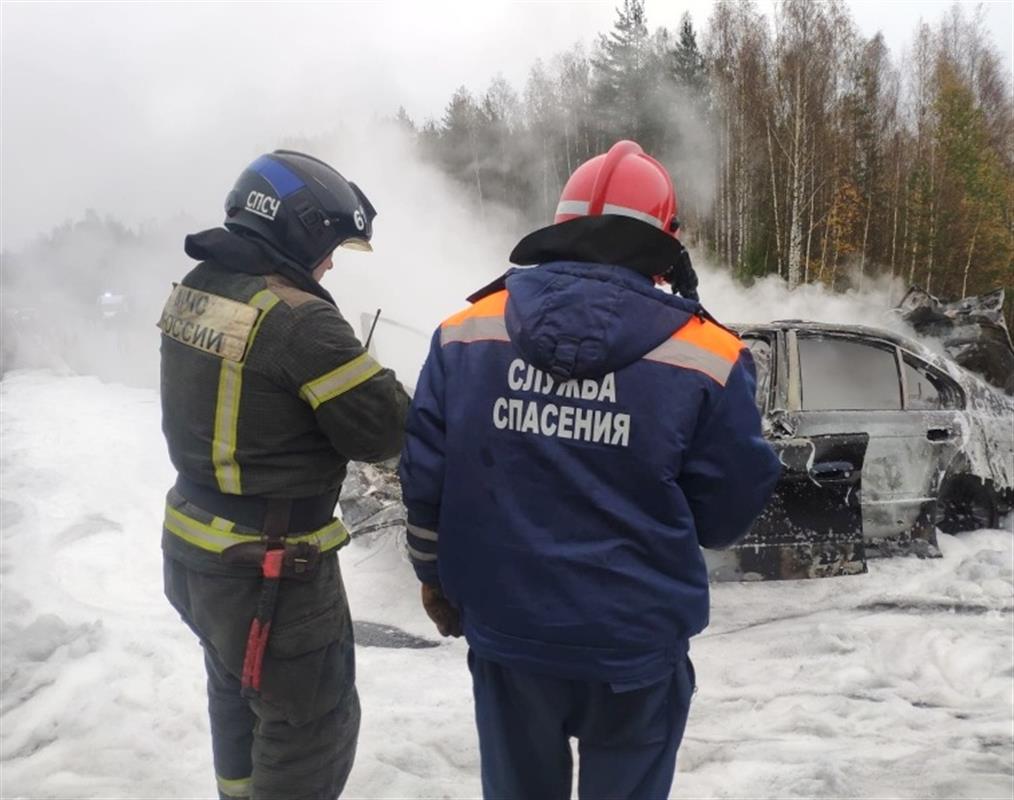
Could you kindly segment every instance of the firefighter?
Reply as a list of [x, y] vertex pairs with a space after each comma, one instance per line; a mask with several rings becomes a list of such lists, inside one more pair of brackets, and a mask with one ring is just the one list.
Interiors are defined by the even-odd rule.
[[[695, 682], [688, 641], [709, 622], [708, 576], [700, 547], [725, 548], [740, 540], [764, 505], [780, 472], [777, 458], [762, 437], [751, 356], [735, 334], [715, 322], [696, 300], [696, 277], [678, 234], [676, 194], [667, 171], [633, 142], [623, 141], [577, 168], [564, 187], [553, 224], [526, 236], [510, 255], [517, 268], [469, 298], [472, 305], [439, 325], [414, 395], [400, 469], [407, 514], [407, 548], [422, 587], [422, 604], [443, 635], [467, 637], [480, 750], [483, 793], [486, 798], [568, 798], [572, 779], [571, 737], [579, 741], [579, 795], [583, 798], [660, 798], [668, 796]], [[665, 280], [675, 288], [671, 295], [653, 285]]]
[[174, 287], [161, 315], [161, 394], [164, 432], [178, 477], [167, 498], [163, 535], [165, 594], [203, 644], [215, 770], [220, 798], [334, 798], [340, 794], [353, 764], [361, 711], [355, 687], [353, 633], [336, 551], [350, 538], [334, 511], [349, 460], [377, 462], [399, 454], [409, 399], [393, 373], [368, 355], [320, 282], [337, 247], [369, 251], [375, 210], [361, 190], [323, 162], [302, 153], [279, 150], [255, 160], [241, 175], [227, 198], [225, 226], [186, 237], [185, 252], [200, 263]]

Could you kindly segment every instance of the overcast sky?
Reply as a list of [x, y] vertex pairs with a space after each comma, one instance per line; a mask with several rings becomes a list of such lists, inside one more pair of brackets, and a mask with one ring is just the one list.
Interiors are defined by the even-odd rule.
[[[134, 224], [185, 211], [214, 225], [229, 185], [246, 163], [287, 135], [308, 134], [394, 112], [403, 104], [416, 121], [437, 116], [458, 84], [480, 92], [498, 72], [520, 88], [532, 63], [608, 30], [615, 17], [615, 2], [529, 2], [219, 3], [21, 3], [2, 0], [2, 245], [10, 249], [90, 207]], [[850, 0], [854, 16], [864, 35], [882, 29], [895, 59], [907, 45], [919, 17], [934, 24], [951, 4], [932, 0]], [[699, 29], [705, 27], [711, 7], [709, 0], [646, 0], [649, 24], [675, 27], [683, 11], [690, 11]], [[1014, 0], [984, 3], [984, 20], [1009, 67], [1012, 62]]]

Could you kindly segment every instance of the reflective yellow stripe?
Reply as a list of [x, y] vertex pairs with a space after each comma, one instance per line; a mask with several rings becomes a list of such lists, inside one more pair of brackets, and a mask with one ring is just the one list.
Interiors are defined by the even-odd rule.
[[219, 383], [215, 415], [214, 436], [212, 444], [212, 456], [217, 484], [221, 492], [229, 494], [241, 494], [240, 469], [235, 459], [240, 395], [242, 386], [242, 364], [223, 359], [220, 369]]
[[211, 527], [224, 531], [232, 531], [234, 527], [234, 522], [215, 516], [210, 523]]
[[322, 404], [358, 386], [378, 373], [383, 368], [368, 353], [364, 353], [345, 364], [303, 385], [300, 390], [300, 394], [315, 410]]
[[[241, 543], [255, 541], [260, 534], [239, 534], [223, 530], [201, 522], [183, 513], [167, 504], [164, 525], [167, 530], [192, 545], [210, 552], [220, 553], [230, 546]], [[295, 543], [305, 542], [316, 545], [322, 553], [336, 548], [348, 542], [349, 534], [341, 521], [336, 519], [315, 531], [297, 536], [286, 536], [286, 542]]]
[[230, 797], [239, 798], [246, 798], [250, 797], [252, 789], [252, 777], [236, 779], [227, 779], [220, 776], [216, 775], [216, 781], [218, 790], [222, 793]]
[[265, 289], [255, 294], [247, 303], [262, 311], [251, 332], [246, 353], [248, 354], [261, 325], [267, 314], [279, 301], [279, 297], [269, 290]]
[[228, 494], [241, 494], [241, 479], [240, 468], [235, 458], [240, 401], [242, 389], [242, 371], [243, 365], [252, 348], [254, 340], [267, 313], [280, 299], [269, 290], [262, 290], [254, 295], [248, 303], [261, 311], [249, 336], [243, 361], [237, 362], [225, 359], [221, 363], [214, 423], [212, 458], [217, 483], [221, 492]]

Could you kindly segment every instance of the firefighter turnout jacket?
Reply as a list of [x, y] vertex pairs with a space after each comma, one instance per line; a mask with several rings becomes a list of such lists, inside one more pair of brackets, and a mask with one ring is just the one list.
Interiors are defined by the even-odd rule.
[[173, 288], [160, 318], [163, 429], [178, 477], [167, 498], [163, 535], [166, 597], [204, 644], [215, 770], [220, 797], [336, 797], [352, 766], [361, 718], [355, 683], [353, 630], [336, 552], [350, 537], [334, 511], [349, 460], [377, 461], [398, 455], [409, 399], [391, 371], [383, 368], [365, 351], [329, 295], [311, 275], [263, 242], [221, 228], [186, 237], [186, 253], [201, 262]]
[[448, 599], [461, 611], [465, 637], [480, 658], [532, 672], [630, 687], [649, 685], [683, 662], [688, 639], [709, 623], [708, 575], [699, 546], [725, 548], [741, 538], [770, 495], [780, 471], [777, 457], [762, 437], [751, 354], [735, 334], [709, 320], [696, 303], [657, 290], [649, 279], [623, 267], [591, 263], [553, 262], [508, 274], [505, 285], [444, 322], [435, 335], [413, 399], [400, 471], [407, 512], [409, 554], [423, 583], [440, 583]]
[[259, 243], [220, 228], [187, 237], [187, 253], [203, 261], [172, 289], [159, 323], [162, 333], [161, 388], [163, 427], [171, 459], [184, 486], [206, 498], [216, 495], [270, 498], [330, 497], [332, 510], [349, 460], [372, 462], [394, 457], [400, 450], [408, 398], [392, 371], [384, 368], [366, 352], [328, 294], [308, 275], [301, 276], [294, 266], [282, 264]]

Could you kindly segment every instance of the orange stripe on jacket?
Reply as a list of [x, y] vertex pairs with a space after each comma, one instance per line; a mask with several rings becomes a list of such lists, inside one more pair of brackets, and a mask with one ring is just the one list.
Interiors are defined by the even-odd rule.
[[502, 290], [482, 298], [472, 305], [448, 318], [441, 323], [441, 328], [460, 324], [467, 319], [483, 317], [492, 317], [503, 316], [509, 294], [507, 290]]
[[744, 346], [743, 342], [735, 335], [710, 321], [694, 316], [670, 338], [683, 341], [703, 349], [730, 362], [735, 362]]

